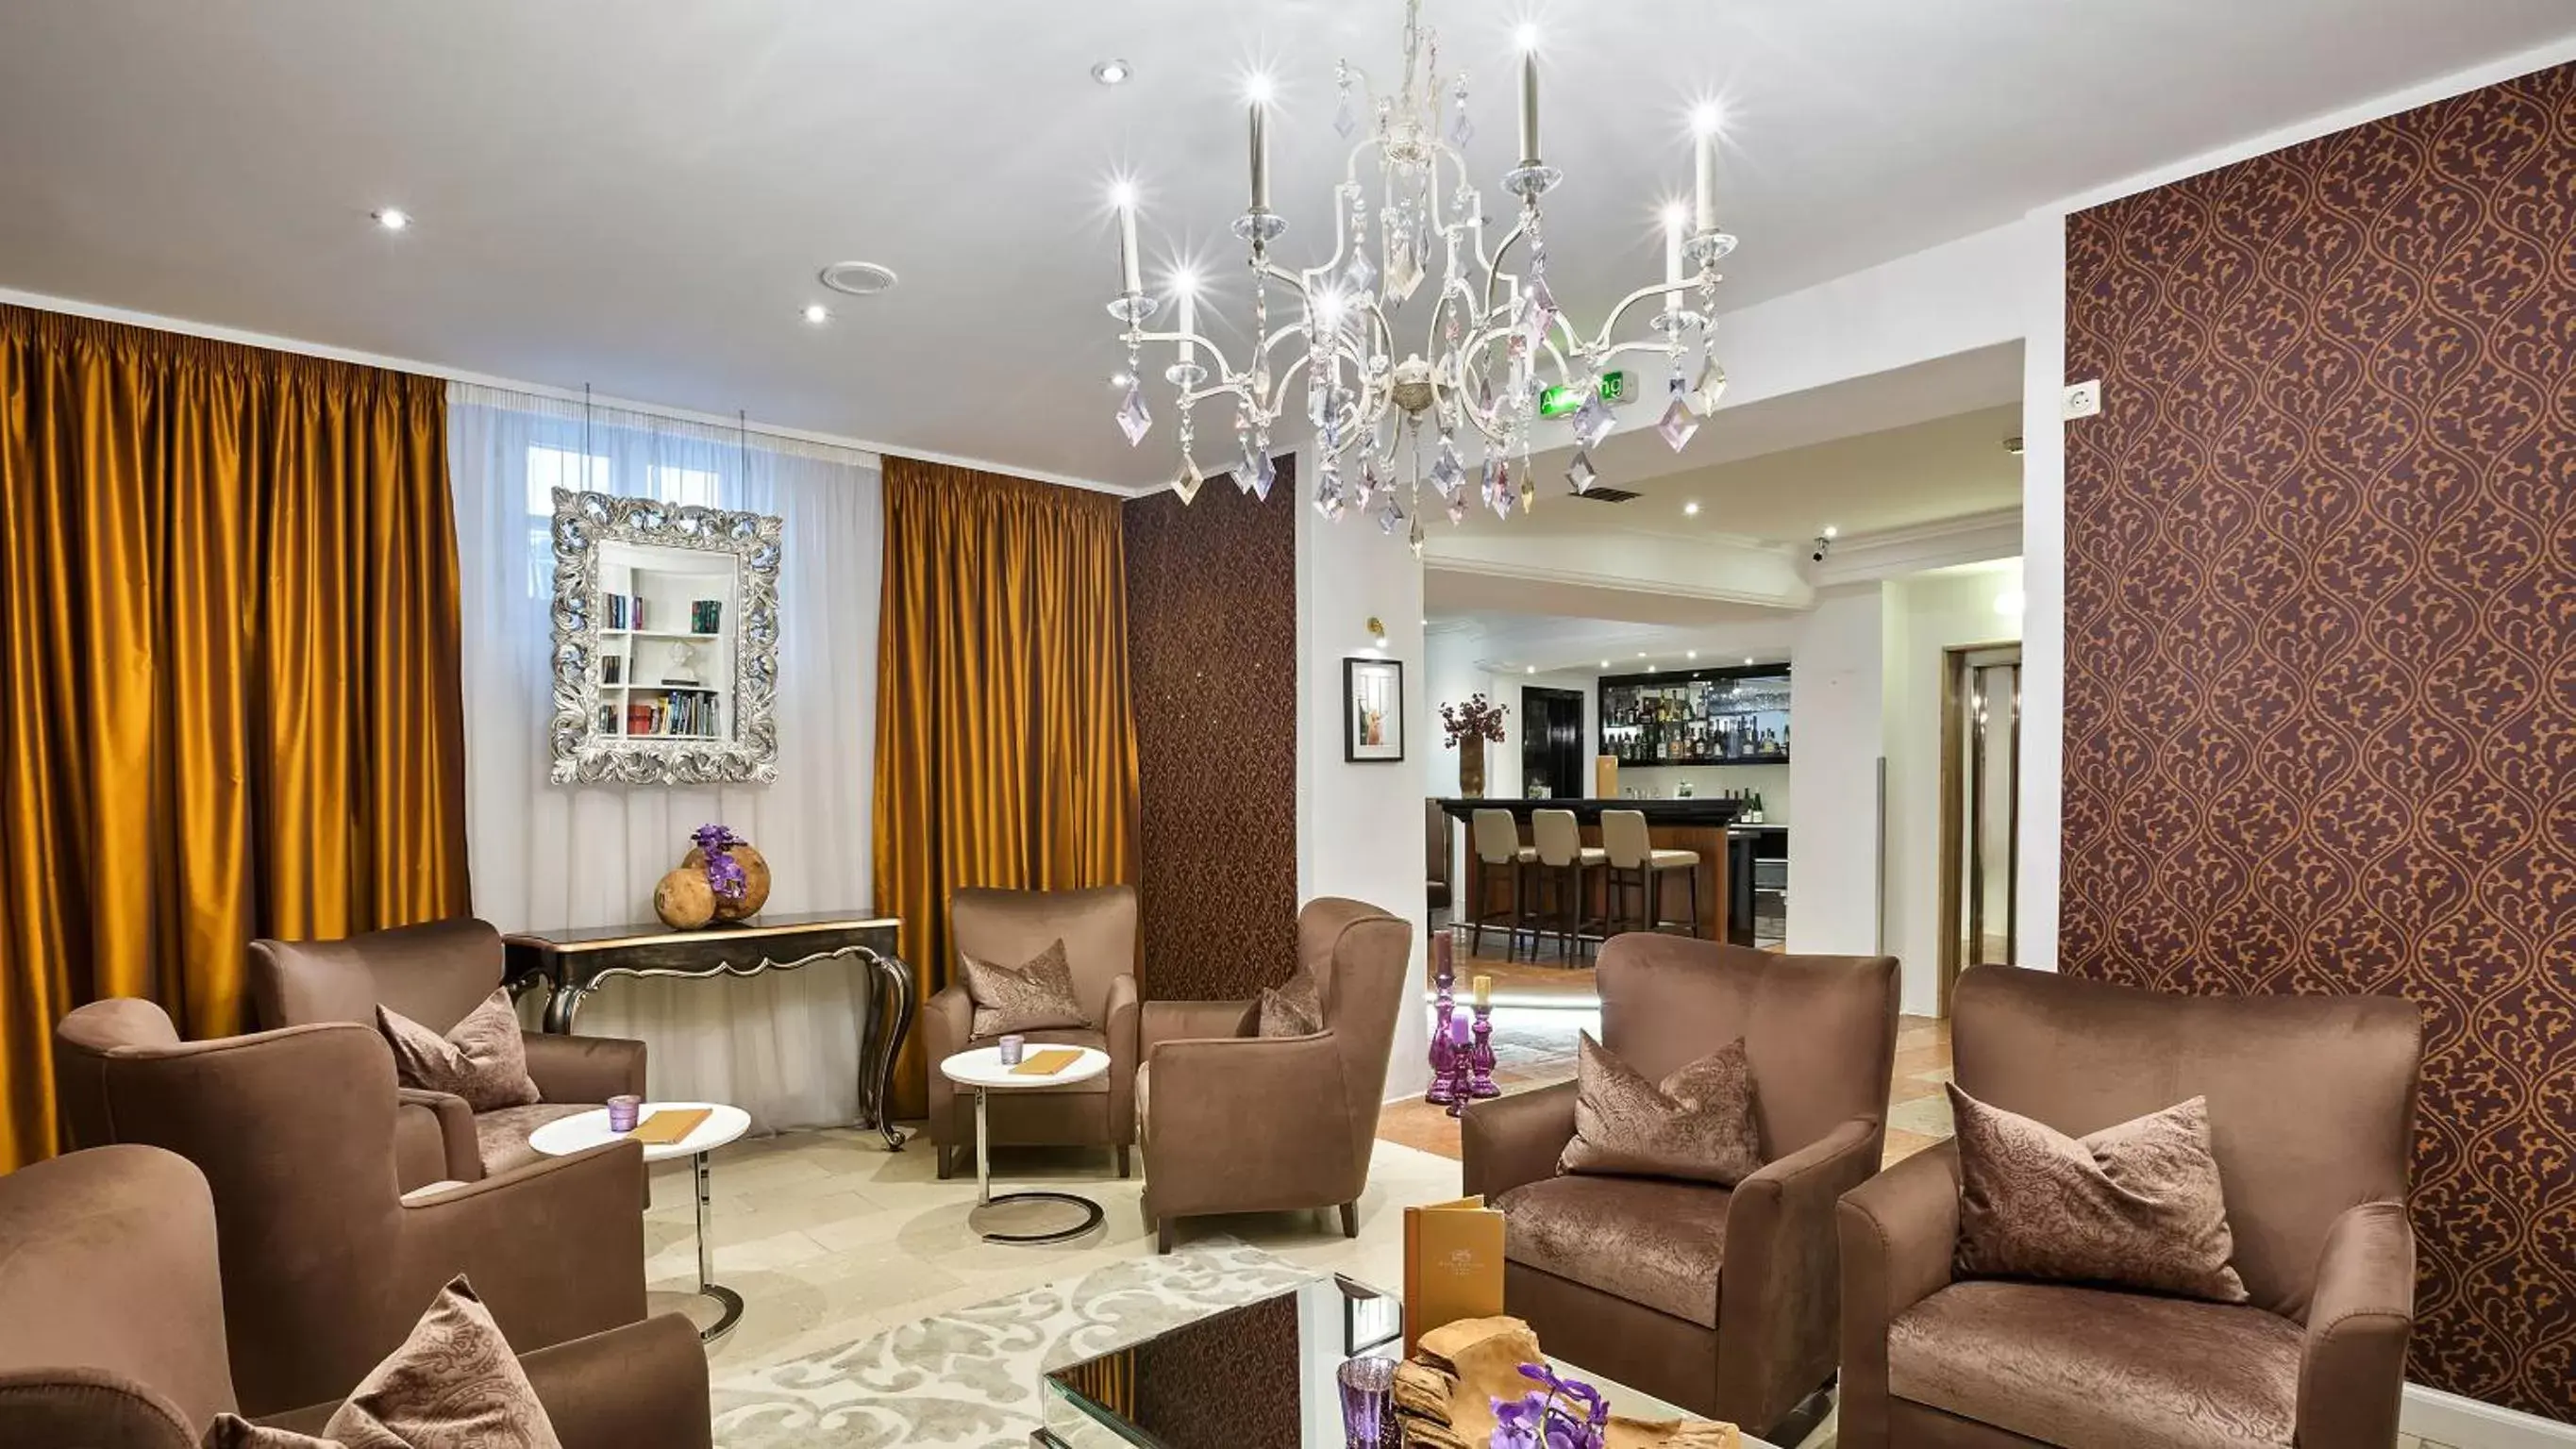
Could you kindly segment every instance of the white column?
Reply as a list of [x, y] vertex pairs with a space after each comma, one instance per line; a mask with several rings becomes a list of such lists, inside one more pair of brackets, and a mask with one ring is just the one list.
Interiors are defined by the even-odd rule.
[[1797, 805], [1796, 825], [1791, 829], [1787, 945], [1795, 953], [1874, 954], [1883, 949], [1880, 937], [1879, 852], [1882, 829], [1879, 778], [1885, 735], [1883, 587], [1872, 583], [1827, 590], [1801, 624], [1793, 646], [1791, 786]]

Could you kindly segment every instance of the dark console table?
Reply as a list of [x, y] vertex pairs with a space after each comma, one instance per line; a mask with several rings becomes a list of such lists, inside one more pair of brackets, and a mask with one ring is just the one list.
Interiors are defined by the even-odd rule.
[[868, 972], [868, 1037], [862, 1044], [859, 1090], [862, 1123], [877, 1130], [892, 1150], [901, 1150], [905, 1137], [887, 1118], [891, 1078], [900, 1044], [909, 1029], [916, 1004], [912, 970], [897, 956], [899, 922], [860, 911], [769, 915], [695, 931], [675, 931], [658, 924], [518, 932], [504, 936], [507, 979], [514, 994], [541, 988], [550, 991], [543, 1026], [550, 1033], [570, 1033], [583, 999], [606, 982], [620, 978], [706, 979], [722, 976], [745, 977], [830, 963]]

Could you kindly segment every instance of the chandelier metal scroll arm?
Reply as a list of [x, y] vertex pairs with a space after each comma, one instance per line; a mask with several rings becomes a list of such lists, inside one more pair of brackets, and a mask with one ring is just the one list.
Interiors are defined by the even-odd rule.
[[[1194, 343], [1215, 361], [1210, 374], [1222, 380], [1234, 375], [1219, 344], [1204, 334], [1139, 330], [1122, 339], [1133, 344], [1165, 343], [1178, 344], [1185, 341]], [[1223, 390], [1222, 384], [1214, 388], [1202, 390], [1199, 395]], [[1191, 395], [1183, 394], [1182, 401], [1189, 401]]]
[[1589, 354], [1606, 357], [1644, 348], [1660, 351], [1667, 345], [1661, 338], [1651, 341], [1633, 341], [1612, 346], [1610, 339], [1626, 311], [1639, 302], [1651, 298], [1659, 300], [1682, 288], [1663, 282], [1634, 290], [1614, 306], [1588, 349], [1581, 349]]

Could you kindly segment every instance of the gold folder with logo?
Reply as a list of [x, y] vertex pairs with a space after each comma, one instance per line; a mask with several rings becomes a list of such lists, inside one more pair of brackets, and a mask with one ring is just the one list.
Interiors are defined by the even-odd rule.
[[1495, 1316], [1503, 1312], [1505, 1219], [1500, 1211], [1486, 1207], [1481, 1195], [1457, 1200], [1409, 1207], [1404, 1211], [1404, 1273], [1405, 1349], [1409, 1356], [1423, 1334], [1458, 1320]]

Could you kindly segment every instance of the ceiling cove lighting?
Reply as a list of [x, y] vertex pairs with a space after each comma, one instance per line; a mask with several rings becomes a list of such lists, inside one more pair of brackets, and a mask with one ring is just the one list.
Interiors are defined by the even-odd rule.
[[[1145, 289], [1134, 189], [1115, 192], [1122, 286], [1108, 305], [1135, 378], [1114, 417], [1132, 447], [1153, 427], [1143, 387], [1145, 349], [1167, 349], [1180, 452], [1173, 489], [1190, 499], [1205, 475], [1195, 459], [1197, 406], [1208, 402], [1230, 411], [1238, 485], [1266, 500], [1274, 481], [1273, 427], [1300, 418], [1315, 431], [1313, 505], [1328, 520], [1373, 509], [1383, 532], [1405, 529], [1417, 557], [1423, 545], [1425, 486], [1455, 524], [1478, 498], [1504, 518], [1536, 501], [1533, 455], [1544, 393], [1571, 400], [1575, 452], [1565, 477], [1579, 494], [1599, 476], [1588, 455], [1615, 427], [1604, 389], [1619, 357], [1658, 353], [1669, 374], [1659, 431], [1677, 452], [1689, 443], [1725, 381], [1710, 351], [1720, 262], [1736, 243], [1717, 223], [1715, 115], [1695, 119], [1696, 187], [1689, 207], [1673, 206], [1663, 222], [1664, 276], [1628, 292], [1589, 335], [1572, 325], [1550, 288], [1542, 200], [1563, 177], [1542, 155], [1536, 27], [1519, 28], [1517, 162], [1500, 180], [1520, 208], [1500, 237], [1487, 236], [1484, 199], [1470, 179], [1465, 150], [1474, 134], [1466, 76], [1439, 73], [1437, 36], [1419, 24], [1420, 0], [1406, 0], [1398, 84], [1389, 92], [1348, 61], [1337, 64], [1334, 128], [1352, 147], [1321, 239], [1332, 255], [1316, 268], [1283, 268], [1270, 253], [1289, 222], [1272, 204], [1270, 148], [1271, 78], [1256, 75], [1245, 89], [1249, 137], [1248, 205], [1230, 229], [1248, 247], [1253, 307], [1234, 356], [1198, 329], [1194, 294], [1181, 290], [1172, 330], [1149, 330], [1161, 302]], [[1644, 320], [1637, 337], [1613, 339], [1632, 312]]]
[[407, 211], [398, 207], [386, 207], [372, 213], [373, 219], [379, 227], [387, 231], [400, 232], [408, 229], [414, 219]]

